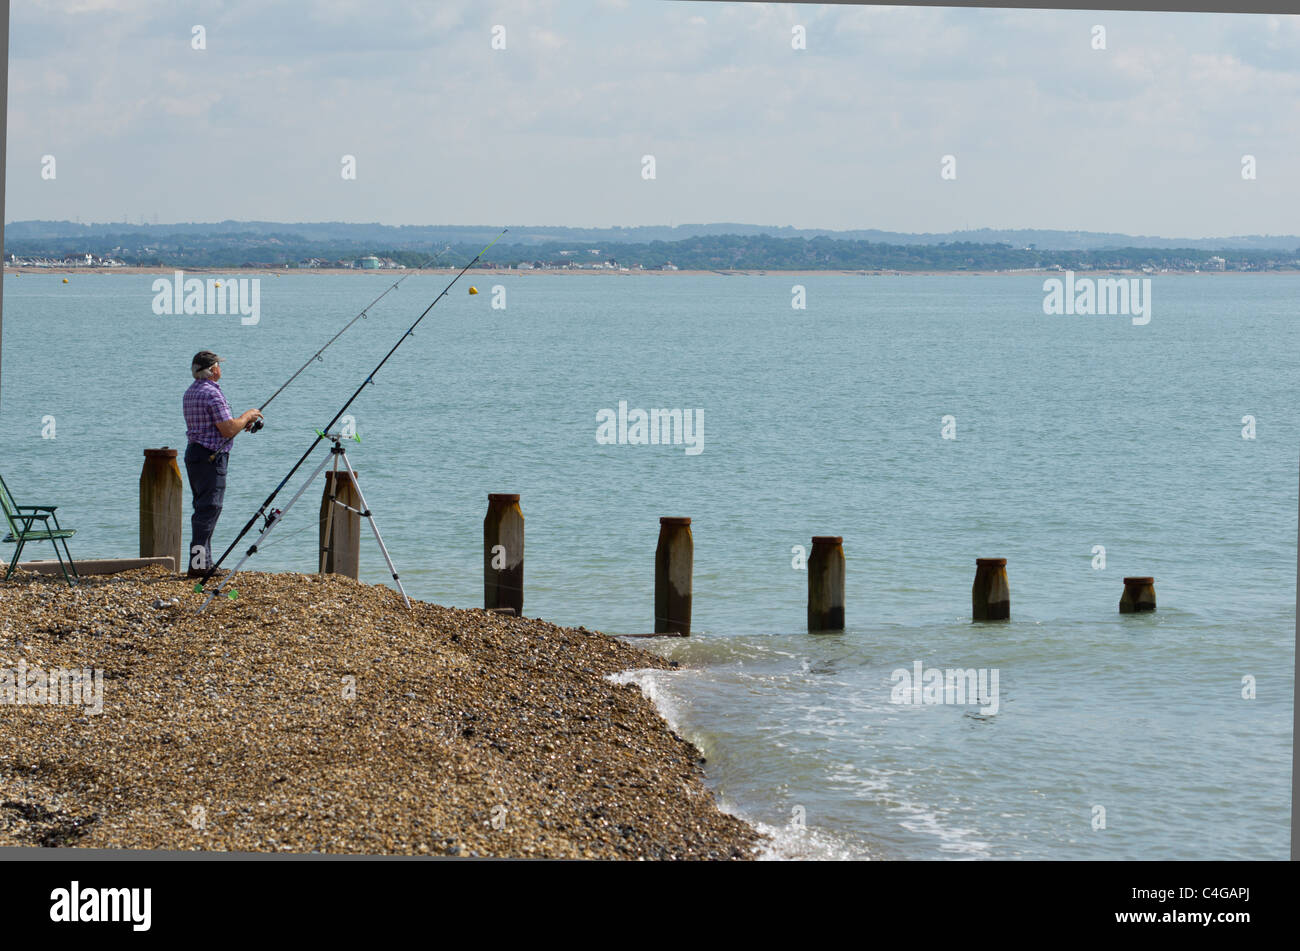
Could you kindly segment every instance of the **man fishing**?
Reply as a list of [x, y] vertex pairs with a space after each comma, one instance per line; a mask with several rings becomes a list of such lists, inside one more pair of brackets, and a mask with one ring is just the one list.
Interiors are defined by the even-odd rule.
[[188, 442], [184, 458], [193, 500], [192, 531], [188, 577], [205, 577], [212, 563], [211, 538], [222, 509], [226, 482], [229, 450], [236, 435], [251, 428], [263, 416], [258, 409], [251, 409], [238, 417], [232, 417], [229, 405], [220, 387], [222, 357], [204, 349], [193, 356], [191, 370], [194, 381], [184, 393], [183, 404]]
[[[259, 519], [265, 519], [260, 538], [264, 537], [301, 496], [303, 489], [299, 491], [282, 512], [278, 510], [267, 511], [275, 498], [293, 476], [309, 458], [317, 445], [326, 440], [334, 441], [335, 451], [340, 451], [338, 435], [329, 432], [368, 386], [373, 384], [375, 377], [406, 339], [411, 337], [419, 325], [464, 274], [477, 264], [509, 229], [504, 229], [453, 277], [443, 290], [424, 310], [406, 332], [399, 339], [329, 422], [323, 430], [317, 430], [317, 437], [262, 504], [255, 515], [246, 522], [226, 551], [216, 561], [222, 563], [243, 537], [254, 528]], [[219, 389], [215, 388], [228, 421], [225, 429], [215, 429], [214, 446], [227, 448], [237, 433], [245, 429], [253, 431], [260, 427], [261, 412], [302, 373], [335, 341], [355, 323], [367, 315], [368, 311], [385, 296], [399, 286], [404, 277], [378, 296], [337, 333], [301, 367], [257, 410], [250, 410], [238, 419], [230, 420], [228, 407]], [[208, 590], [206, 599], [198, 610], [200, 614], [223, 590], [229, 581], [258, 549], [258, 545], [251, 545], [243, 557], [227, 574], [221, 581]], [[205, 545], [204, 552], [210, 572], [215, 566], [211, 561], [209, 548], [211, 528], [220, 512], [220, 493], [218, 489], [216, 506], [207, 525], [207, 535], [203, 538]], [[398, 589], [409, 609], [410, 603], [376, 528], [375, 534]], [[200, 379], [198, 371], [200, 362], [219, 363], [220, 358], [206, 351], [195, 356], [195, 378]], [[200, 519], [199, 496], [196, 488], [195, 495], [194, 534], [196, 543], [200, 536]], [[191, 428], [191, 445], [187, 448], [186, 461], [189, 469], [191, 458], [195, 451], [195, 429]], [[213, 451], [213, 457], [220, 455], [222, 462], [220, 485], [224, 488], [224, 469], [225, 453]], [[190, 393], [195, 391], [196, 383], [186, 395], [186, 412], [188, 425]], [[200, 459], [207, 448], [205, 444], [198, 447], [197, 452]], [[422, 268], [436, 260], [443, 252], [438, 252]], [[191, 574], [208, 575], [206, 571], [196, 572], [192, 563]], [[326, 463], [322, 463], [315, 474], [324, 470]], [[195, 483], [194, 469], [191, 473], [191, 485]], [[369, 511], [360, 513], [369, 518]], [[202, 589], [201, 585], [196, 587], [196, 591]]]

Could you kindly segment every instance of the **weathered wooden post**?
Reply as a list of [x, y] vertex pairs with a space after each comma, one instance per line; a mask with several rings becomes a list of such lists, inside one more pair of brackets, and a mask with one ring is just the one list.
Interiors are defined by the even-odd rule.
[[654, 633], [689, 636], [690, 632], [693, 579], [693, 540], [690, 517], [661, 517], [655, 560], [655, 610]]
[[488, 494], [488, 510], [483, 523], [484, 551], [484, 605], [487, 610], [512, 608], [516, 617], [522, 617], [524, 590], [524, 519], [519, 502], [521, 495], [512, 493]]
[[346, 470], [327, 471], [320, 512], [319, 551], [320, 573], [339, 573], [354, 579], [358, 578], [361, 525], [360, 511], [348, 511], [343, 505], [359, 510], [362, 503], [356, 485]]
[[145, 449], [143, 466], [139, 483], [139, 557], [171, 556], [174, 561], [174, 569], [180, 572], [187, 571], [188, 563], [182, 560], [182, 533], [183, 485], [177, 459], [177, 450], [164, 447], [160, 449]]
[[846, 566], [841, 536], [813, 536], [812, 549], [807, 562], [808, 586], [807, 615], [809, 631], [842, 631], [845, 626], [845, 588]]
[[1007, 558], [976, 558], [977, 569], [972, 591], [973, 613], [973, 620], [977, 621], [1010, 619], [1010, 603], [1009, 586], [1006, 570]]
[[1124, 591], [1119, 604], [1119, 613], [1132, 613], [1156, 611], [1156, 596], [1153, 577], [1124, 577]]

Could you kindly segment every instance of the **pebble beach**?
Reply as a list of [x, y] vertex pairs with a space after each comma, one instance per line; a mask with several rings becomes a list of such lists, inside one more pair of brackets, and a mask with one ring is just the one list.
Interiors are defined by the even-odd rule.
[[71, 590], [58, 578], [19, 573], [0, 587], [0, 670], [15, 684], [16, 670], [102, 669], [102, 712], [74, 704], [20, 703], [0, 691], [0, 846], [611, 859], [745, 859], [757, 857], [764, 839], [745, 822], [720, 810], [706, 785], [699, 750], [673, 732], [635, 685], [613, 683], [610, 676], [629, 669], [671, 667], [671, 662], [595, 631], [414, 601], [408, 612], [397, 592], [335, 575], [241, 573], [236, 600], [220, 598], [201, 616], [193, 583], [156, 568], [84, 580]]

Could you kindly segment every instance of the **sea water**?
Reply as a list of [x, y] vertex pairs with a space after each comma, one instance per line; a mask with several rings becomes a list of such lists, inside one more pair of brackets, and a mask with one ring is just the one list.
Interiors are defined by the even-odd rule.
[[[691, 516], [695, 550], [692, 637], [638, 642], [682, 663], [678, 671], [629, 673], [707, 757], [706, 773], [724, 806], [773, 834], [772, 856], [904, 858], [1285, 858], [1289, 840], [1300, 359], [1292, 334], [1300, 275], [1153, 275], [1149, 324], [1121, 316], [1045, 315], [1043, 276], [645, 275], [473, 273], [434, 309], [350, 408], [361, 443], [346, 443], [361, 486], [411, 596], [467, 608], [482, 605], [482, 523], [488, 492], [520, 492], [527, 526], [525, 614], [625, 634], [652, 630], [654, 553], [660, 515]], [[20, 502], [57, 503], [78, 557], [136, 554], [141, 450], [185, 444], [181, 401], [194, 351], [211, 348], [228, 359], [222, 384], [236, 414], [259, 403], [400, 273], [260, 276], [260, 317], [154, 314], [153, 274], [6, 275], [0, 470]], [[216, 545], [222, 549], [449, 277], [416, 274], [380, 302], [268, 408], [263, 432], [237, 437]], [[847, 562], [846, 631], [807, 634], [801, 550], [818, 534], [842, 535]], [[319, 482], [274, 531], [249, 568], [309, 572], [315, 569]], [[920, 669], [997, 672], [997, 703], [912, 703], [899, 678]], [[691, 413], [697, 446], [598, 437], [598, 422], [621, 409]], [[977, 557], [1007, 557], [1013, 615], [1009, 622], [972, 624], [969, 594]], [[1118, 615], [1124, 575], [1154, 575], [1160, 610], [1150, 615]], [[392, 584], [376, 546], [362, 536], [362, 580]]]

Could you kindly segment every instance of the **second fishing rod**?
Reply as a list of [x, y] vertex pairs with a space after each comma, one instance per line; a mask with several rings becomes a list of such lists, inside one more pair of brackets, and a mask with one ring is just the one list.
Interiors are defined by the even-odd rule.
[[[509, 230], [504, 229], [456, 274], [437, 297], [431, 302], [358, 387], [323, 429], [317, 432], [316, 438], [243, 527], [221, 556], [210, 566], [195, 590], [202, 592], [213, 575], [217, 572], [221, 565], [258, 521], [267, 517], [267, 509], [289, 481], [343, 416], [368, 385], [372, 384], [375, 376], [442, 298], [446, 296], [463, 275], [476, 264]], [[225, 583], [234, 572], [232, 571], [218, 584], [213, 596], [222, 589]], [[257, 549], [255, 545], [248, 551], [249, 556]], [[264, 529], [271, 527], [269, 519]]]

